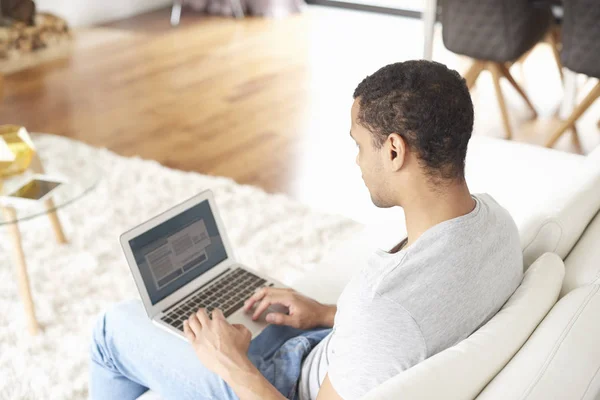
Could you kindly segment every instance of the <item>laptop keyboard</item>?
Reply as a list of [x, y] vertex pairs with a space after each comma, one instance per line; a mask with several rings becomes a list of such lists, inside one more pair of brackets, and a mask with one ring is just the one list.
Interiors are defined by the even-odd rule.
[[165, 316], [160, 319], [179, 330], [183, 332], [183, 322], [194, 312], [201, 308], [205, 308], [208, 314], [214, 309], [218, 308], [223, 311], [225, 317], [228, 317], [241, 308], [246, 300], [259, 288], [264, 286], [267, 281], [241, 268], [238, 268], [225, 275], [215, 282], [210, 284], [187, 298]]

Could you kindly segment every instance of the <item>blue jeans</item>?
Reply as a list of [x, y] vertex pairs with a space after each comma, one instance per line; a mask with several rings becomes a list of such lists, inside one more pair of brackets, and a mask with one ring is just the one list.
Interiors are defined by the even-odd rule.
[[[189, 343], [158, 328], [149, 321], [140, 301], [128, 301], [116, 305], [99, 318], [94, 329], [91, 350], [90, 379], [90, 396], [92, 400], [117, 399], [135, 399], [150, 388], [166, 400], [173, 399], [183, 400], [188, 399], [239, 399], [221, 378], [204, 367], [198, 359]], [[305, 357], [332, 329], [321, 329], [305, 331], [289, 327], [270, 325], [250, 343], [248, 355], [251, 361], [267, 379], [288, 399], [296, 399], [302, 361]]]

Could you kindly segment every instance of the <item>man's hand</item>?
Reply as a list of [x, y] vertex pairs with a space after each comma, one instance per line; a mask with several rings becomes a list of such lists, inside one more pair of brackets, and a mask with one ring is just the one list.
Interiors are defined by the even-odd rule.
[[248, 358], [247, 354], [252, 335], [246, 327], [239, 324], [231, 325], [225, 318], [222, 312], [218, 309], [213, 310], [211, 320], [205, 310], [201, 308], [184, 322], [184, 335], [190, 342], [203, 365], [226, 380], [234, 374], [239, 373], [253, 373], [255, 368]]
[[278, 304], [286, 307], [290, 310], [288, 314], [272, 312], [266, 315], [266, 319], [269, 323], [281, 325], [286, 325], [300, 329], [309, 329], [320, 326], [329, 327], [333, 327], [333, 322], [336, 310], [336, 306], [324, 305], [297, 292], [292, 289], [282, 288], [268, 288], [263, 288], [258, 291], [245, 302], [244, 311], [249, 312], [255, 304], [256, 306], [252, 317], [255, 321], [269, 306]]
[[[251, 332], [241, 324], [229, 324], [219, 309], [213, 310], [211, 320], [204, 309], [200, 309], [184, 322], [184, 334], [192, 345], [198, 357], [204, 366], [225, 380], [241, 400], [285, 400], [281, 393], [270, 383], [250, 361], [247, 354], [251, 339]], [[319, 400], [341, 400], [330, 386], [328, 389], [319, 391]], [[328, 307], [307, 298], [289, 290], [284, 290], [289, 293], [301, 297], [303, 303], [310, 304], [316, 303], [320, 307]], [[324, 383], [327, 388], [328, 382], [327, 376]]]

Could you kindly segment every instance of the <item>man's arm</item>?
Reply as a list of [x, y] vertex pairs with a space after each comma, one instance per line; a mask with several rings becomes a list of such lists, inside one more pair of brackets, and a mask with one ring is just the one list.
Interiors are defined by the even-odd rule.
[[335, 315], [337, 311], [337, 306], [335, 305], [324, 305], [323, 318], [321, 325], [321, 326], [329, 328], [333, 328]]
[[333, 387], [329, 378], [328, 374], [327, 374], [321, 386], [317, 396], [317, 400], [343, 400], [341, 396], [337, 393]]
[[241, 400], [285, 400], [286, 398], [263, 376], [257, 368], [250, 364], [252, 368], [246, 371], [239, 371], [235, 372], [228, 377], [224, 379], [240, 399]]
[[[204, 309], [200, 309], [184, 322], [184, 336], [189, 340], [197, 355], [205, 367], [223, 378], [241, 400], [285, 400], [284, 396], [269, 382], [252, 363], [247, 355], [251, 339], [251, 332], [241, 324], [232, 325], [227, 322], [223, 314], [219, 309], [215, 309], [212, 314], [212, 319], [207, 315]], [[319, 400], [339, 400], [340, 398], [331, 386], [327, 377], [325, 381], [326, 388], [322, 395], [319, 391]]]
[[[254, 367], [254, 371], [246, 374], [241, 373], [231, 377], [227, 382], [241, 400], [284, 400], [285, 398], [275, 387], [270, 384], [258, 370]], [[317, 400], [343, 400], [334, 389], [327, 374], [318, 393]]]

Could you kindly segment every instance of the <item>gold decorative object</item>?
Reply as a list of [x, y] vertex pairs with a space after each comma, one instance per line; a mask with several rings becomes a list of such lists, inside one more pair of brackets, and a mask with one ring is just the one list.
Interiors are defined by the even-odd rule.
[[22, 173], [28, 168], [35, 154], [35, 148], [28, 132], [24, 127], [13, 125], [2, 125], [0, 128], [0, 179], [6, 177]]

